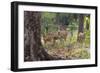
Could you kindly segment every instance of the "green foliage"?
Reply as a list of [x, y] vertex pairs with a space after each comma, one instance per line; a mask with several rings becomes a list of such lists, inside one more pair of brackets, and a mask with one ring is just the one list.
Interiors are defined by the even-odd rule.
[[[89, 15], [85, 16], [84, 17], [84, 32], [82, 33], [85, 33], [85, 38], [83, 43], [79, 43], [77, 42], [79, 23], [79, 15], [81, 14], [66, 13], [58, 13], [46, 12], [42, 12], [41, 19], [41, 33], [42, 37], [45, 33], [45, 35], [49, 33], [49, 32], [53, 32], [54, 33], [58, 31], [58, 30], [61, 31], [63, 31], [59, 29], [60, 26], [62, 28], [63, 25], [66, 29], [66, 30], [64, 28], [64, 31], [69, 31], [67, 32], [69, 33], [65, 36], [67, 36], [66, 40], [64, 39], [57, 39], [56, 38], [55, 43], [51, 41], [48, 42], [50, 43], [44, 43], [43, 46], [51, 52], [54, 53], [52, 52], [56, 52], [57, 54], [58, 49], [62, 49], [64, 51], [64, 55], [70, 58], [71, 59], [86, 59], [90, 58], [90, 52], [86, 49], [89, 49], [90, 43], [90, 29], [89, 29], [87, 28], [89, 24], [89, 28], [90, 28], [90, 17]], [[68, 51], [66, 50], [71, 49]], [[58, 54], [60, 55], [59, 51]]]
[[55, 13], [43, 12], [41, 18], [41, 26], [42, 24], [41, 29], [41, 33], [44, 34], [45, 34], [52, 31], [56, 31], [57, 29], [57, 25], [54, 25], [55, 20], [55, 16], [56, 14]]
[[68, 14], [64, 13], [57, 13], [56, 16], [56, 24], [68, 25]]
[[43, 12], [41, 17], [43, 25], [44, 24], [53, 24], [54, 19], [55, 15], [55, 13]]
[[90, 25], [90, 15], [86, 15], [88, 16], [84, 16], [84, 27], [86, 31], [88, 25], [89, 27]]

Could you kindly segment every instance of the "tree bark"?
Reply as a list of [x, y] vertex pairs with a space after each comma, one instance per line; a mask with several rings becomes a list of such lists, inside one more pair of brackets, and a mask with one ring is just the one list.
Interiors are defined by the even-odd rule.
[[43, 47], [41, 41], [41, 27], [40, 23], [41, 17], [41, 13], [39, 12], [25, 11], [24, 14], [24, 61], [33, 61], [48, 60], [52, 60], [57, 59], [59, 58], [55, 58], [48, 54]]
[[84, 33], [84, 16], [85, 15], [81, 14], [79, 16], [79, 21], [78, 34], [77, 41], [80, 42], [82, 42], [84, 39], [85, 38]]
[[84, 30], [84, 15], [80, 14], [79, 19], [79, 28], [78, 32], [82, 32], [83, 34]]

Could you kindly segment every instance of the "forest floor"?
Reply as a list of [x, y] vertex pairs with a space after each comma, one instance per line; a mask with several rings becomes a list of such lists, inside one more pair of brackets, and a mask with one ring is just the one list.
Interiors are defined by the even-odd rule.
[[81, 59], [86, 59], [90, 58], [90, 49], [89, 48], [81, 49], [83, 48], [75, 49], [77, 48], [73, 49], [63, 48], [58, 48], [56, 49], [48, 49], [47, 52], [52, 56], [56, 57], [60, 57], [61, 59], [68, 60]]
[[77, 31], [74, 31], [73, 37], [69, 34], [67, 35], [67, 39], [65, 40], [60, 40], [58, 39], [53, 45], [51, 41], [46, 43], [47, 44], [42, 45], [44, 46], [45, 49], [46, 47], [46, 50], [51, 56], [58, 57], [65, 60], [69, 60], [82, 59], [89, 59], [90, 57], [90, 48], [89, 44], [91, 43], [87, 42], [90, 40], [82, 42], [77, 42]]

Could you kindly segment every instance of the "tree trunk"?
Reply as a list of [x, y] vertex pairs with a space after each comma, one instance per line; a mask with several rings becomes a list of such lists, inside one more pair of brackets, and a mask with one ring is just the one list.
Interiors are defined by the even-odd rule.
[[40, 23], [41, 17], [41, 13], [39, 12], [25, 11], [24, 14], [24, 61], [32, 61], [47, 60], [53, 60], [58, 58], [55, 58], [48, 54], [43, 47], [41, 41], [41, 27]]
[[80, 14], [79, 17], [79, 22], [78, 35], [77, 40], [78, 42], [82, 42], [84, 39], [85, 38], [84, 33], [84, 15]]

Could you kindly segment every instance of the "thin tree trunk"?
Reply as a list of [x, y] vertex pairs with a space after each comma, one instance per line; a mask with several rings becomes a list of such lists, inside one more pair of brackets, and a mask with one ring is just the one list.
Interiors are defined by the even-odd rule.
[[79, 28], [78, 32], [82, 32], [83, 34], [84, 30], [84, 15], [80, 14], [79, 19]]
[[79, 16], [79, 22], [78, 35], [77, 40], [78, 42], [82, 42], [83, 41], [85, 37], [84, 36], [84, 16], [85, 15], [81, 14]]

